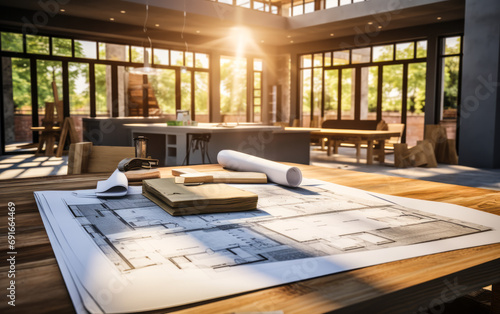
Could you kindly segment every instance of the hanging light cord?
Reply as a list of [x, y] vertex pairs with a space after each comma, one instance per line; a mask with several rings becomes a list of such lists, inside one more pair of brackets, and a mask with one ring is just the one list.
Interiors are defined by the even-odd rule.
[[183, 18], [183, 26], [181, 34], [181, 38], [184, 39], [185, 47], [187, 53], [188, 51], [188, 44], [186, 40], [184, 38], [184, 33], [186, 25], [186, 18], [187, 14], [186, 11], [186, 7], [185, 0], [183, 2], [184, 7]]
[[144, 23], [143, 28], [143, 30], [146, 35], [149, 42], [150, 49], [152, 49], [152, 42], [149, 35], [147, 33], [147, 27], [146, 25], [148, 20], [149, 10], [149, 6], [150, 5], [146, 4], [146, 14]]

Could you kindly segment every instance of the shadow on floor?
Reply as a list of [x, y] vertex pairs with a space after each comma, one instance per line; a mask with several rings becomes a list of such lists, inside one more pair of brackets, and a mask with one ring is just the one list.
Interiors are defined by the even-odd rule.
[[500, 190], [500, 169], [481, 169], [457, 165], [440, 164], [435, 168], [416, 167], [402, 168], [394, 168], [394, 154], [386, 154], [385, 164], [382, 165], [376, 161], [371, 165], [366, 165], [366, 149], [361, 152], [362, 157], [360, 163], [356, 163], [355, 152], [355, 148], [339, 148], [339, 154], [327, 156], [325, 152], [313, 147], [311, 151], [311, 165], [373, 173], [417, 179], [436, 182], [445, 183], [496, 190]]
[[59, 157], [35, 156], [32, 154], [22, 154], [18, 155], [10, 155], [0, 156], [0, 180], [31, 177], [57, 175], [63, 175], [67, 174], [67, 156]]

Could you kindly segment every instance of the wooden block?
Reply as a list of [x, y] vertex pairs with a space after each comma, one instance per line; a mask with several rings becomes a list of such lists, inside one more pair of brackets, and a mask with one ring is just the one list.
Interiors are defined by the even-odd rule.
[[422, 144], [422, 152], [425, 156], [426, 160], [426, 167], [437, 167], [438, 165], [435, 157], [434, 150], [432, 145], [429, 141], [425, 140], [424, 140]]
[[457, 165], [458, 163], [458, 156], [456, 150], [456, 140], [452, 139], [448, 139], [447, 142], [447, 144], [446, 163], [454, 165]]
[[88, 160], [92, 150], [92, 142], [83, 142], [70, 145], [70, 150], [68, 160], [68, 174], [79, 174], [88, 172]]
[[160, 171], [157, 169], [141, 169], [137, 170], [132, 170], [124, 172], [129, 182], [142, 182], [142, 180], [158, 178], [160, 178]]
[[247, 183], [267, 183], [267, 178], [266, 174], [258, 172], [248, 172], [226, 171], [204, 172], [199, 172], [190, 168], [180, 168], [178, 169], [172, 169], [172, 175], [182, 177], [186, 179], [182, 180], [177, 180], [176, 183], [211, 183], [209, 182], [218, 183], [238, 183], [242, 184]]
[[423, 144], [421, 143], [409, 149], [409, 152], [413, 167], [414, 166], [422, 166], [427, 164], [427, 160], [426, 156], [423, 152]]
[[409, 157], [408, 145], [405, 143], [397, 143], [395, 144], [394, 145], [394, 166], [398, 168], [405, 168], [412, 165], [411, 164]]
[[200, 172], [191, 168], [174, 168], [176, 169], [172, 169], [172, 175], [175, 176], [180, 176], [181, 174], [196, 173], [200, 173]]
[[256, 209], [258, 197], [255, 193], [242, 190], [222, 183], [206, 184], [194, 186], [188, 186], [175, 183], [175, 178], [166, 178], [162, 179], [143, 180], [143, 194], [172, 215], [184, 215], [219, 212], [228, 212], [250, 210]]
[[213, 176], [209, 175], [205, 175], [201, 173], [197, 174], [187, 174], [175, 177], [175, 183], [180, 184], [204, 183], [214, 183]]
[[79, 141], [78, 134], [75, 127], [73, 119], [70, 117], [68, 117], [64, 119], [63, 128], [62, 126], [61, 134], [59, 138], [59, 142], [57, 151], [56, 155], [57, 157], [61, 157], [63, 153], [63, 151], [66, 141], [68, 134], [69, 134], [70, 143], [76, 143]]

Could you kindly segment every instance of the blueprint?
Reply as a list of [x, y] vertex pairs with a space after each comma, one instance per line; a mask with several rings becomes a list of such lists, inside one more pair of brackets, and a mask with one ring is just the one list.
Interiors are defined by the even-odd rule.
[[[268, 184], [237, 185], [237, 187], [256, 193], [259, 197], [258, 210], [243, 212], [195, 215], [174, 217], [140, 194], [140, 190], [131, 190], [128, 195], [120, 198], [97, 198], [90, 191], [76, 192], [36, 192], [36, 197], [46, 225], [50, 224], [53, 231], [51, 242], [56, 238], [62, 249], [57, 259], [69, 264], [68, 269], [87, 310], [93, 312], [134, 312], [174, 306], [261, 288], [394, 260], [493, 242], [499, 238], [499, 217], [452, 205], [404, 199], [375, 194], [314, 180], [306, 180], [305, 184], [297, 188]], [[150, 292], [143, 302], [129, 300], [130, 296], [146, 289]]]

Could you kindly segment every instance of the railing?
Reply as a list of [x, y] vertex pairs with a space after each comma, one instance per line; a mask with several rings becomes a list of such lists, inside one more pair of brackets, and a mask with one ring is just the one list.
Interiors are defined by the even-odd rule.
[[321, 10], [342, 6], [360, 2], [364, 2], [369, 0], [282, 0], [284, 1], [276, 0], [209, 0], [211, 1], [241, 7], [283, 16], [297, 16]]

